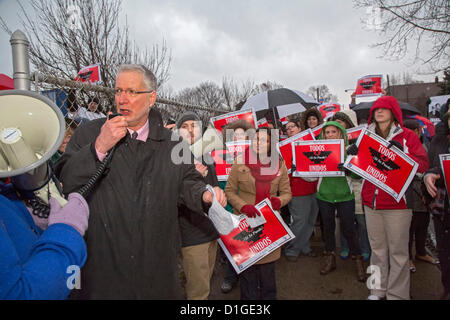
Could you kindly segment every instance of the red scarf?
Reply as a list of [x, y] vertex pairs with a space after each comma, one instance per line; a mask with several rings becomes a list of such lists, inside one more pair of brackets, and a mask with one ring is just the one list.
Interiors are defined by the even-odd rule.
[[267, 164], [262, 164], [259, 159], [250, 147], [246, 149], [244, 156], [244, 162], [247, 167], [249, 167], [252, 175], [255, 179], [255, 189], [256, 187], [255, 204], [260, 202], [266, 198], [270, 199], [271, 181], [278, 175], [279, 171], [279, 161], [275, 161], [278, 162], [272, 166], [271, 161]]

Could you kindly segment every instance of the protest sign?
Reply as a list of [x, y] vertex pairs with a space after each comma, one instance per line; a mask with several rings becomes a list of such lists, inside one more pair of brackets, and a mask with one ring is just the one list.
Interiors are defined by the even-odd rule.
[[78, 73], [74, 80], [74, 81], [87, 82], [93, 83], [96, 84], [101, 82], [101, 77], [100, 66], [99, 64], [95, 64], [93, 65], [87, 66], [82, 68]]
[[264, 117], [262, 118], [261, 119], [257, 121], [257, 126], [258, 128], [263, 127], [268, 127], [268, 122], [266, 118]]
[[341, 111], [341, 105], [337, 103], [327, 103], [325, 104], [320, 105], [317, 107], [320, 112], [324, 120], [334, 115], [336, 112]]
[[231, 264], [238, 274], [245, 270], [275, 250], [295, 237], [291, 230], [287, 226], [277, 211], [273, 210], [269, 200], [265, 199], [255, 206], [267, 222], [254, 228], [251, 228], [245, 215], [240, 215], [240, 221], [239, 226], [232, 231], [227, 235], [220, 235], [219, 244], [225, 253]]
[[355, 140], [359, 137], [363, 130], [363, 129], [367, 128], [367, 124], [365, 124], [360, 126], [359, 126], [347, 129], [346, 129], [348, 141]]
[[357, 86], [354, 93], [356, 98], [360, 97], [377, 96], [381, 96], [382, 94], [382, 75], [368, 75], [361, 78], [357, 80]]
[[216, 174], [219, 181], [227, 181], [232, 166], [234, 162], [238, 155], [244, 152], [249, 146], [251, 142], [248, 140], [241, 141], [234, 141], [226, 143], [226, 150], [216, 150], [209, 152], [215, 163]]
[[277, 148], [280, 155], [281, 155], [285, 162], [285, 164], [288, 170], [288, 173], [291, 173], [292, 160], [293, 156], [292, 150], [292, 142], [297, 141], [308, 141], [313, 140], [315, 139], [311, 131], [311, 129], [307, 129], [307, 130], [301, 132], [289, 138], [283, 140], [278, 143], [277, 144]]
[[439, 96], [434, 96], [430, 97], [430, 102], [428, 108], [428, 117], [435, 125], [439, 123], [441, 121], [441, 117], [443, 117], [444, 116], [440, 114], [441, 108], [442, 106], [446, 104], [447, 100], [450, 99], [450, 95], [443, 95]]
[[212, 125], [218, 132], [222, 134], [223, 127], [235, 121], [240, 120], [244, 120], [248, 122], [255, 128], [257, 128], [257, 119], [253, 109], [247, 109], [245, 110], [241, 110], [229, 113], [215, 117], [209, 118]]
[[313, 128], [311, 128], [312, 133], [314, 137], [318, 137], [320, 134], [322, 129], [325, 124], [325, 123], [322, 124]]
[[295, 177], [319, 177], [342, 176], [346, 174], [338, 169], [338, 164], [344, 162], [344, 139], [328, 139], [330, 140], [310, 141], [297, 141], [293, 142], [293, 164], [295, 167], [295, 171], [291, 174]]
[[394, 146], [388, 149], [389, 142], [367, 129], [363, 130], [356, 143], [358, 147], [358, 154], [354, 156], [349, 155], [345, 161], [344, 166], [375, 185], [393, 197], [398, 203], [401, 199], [413, 179], [418, 167], [417, 163], [407, 155]]
[[439, 155], [441, 167], [442, 171], [444, 175], [444, 179], [447, 191], [447, 194], [449, 189], [448, 188], [450, 185], [450, 154], [443, 154]]

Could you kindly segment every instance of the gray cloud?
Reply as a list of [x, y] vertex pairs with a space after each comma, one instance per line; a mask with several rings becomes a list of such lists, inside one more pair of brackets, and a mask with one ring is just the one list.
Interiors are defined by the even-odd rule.
[[[338, 96], [340, 103], [350, 103], [349, 93], [345, 93], [343, 89], [354, 88], [357, 78], [369, 74], [389, 74], [407, 71], [414, 73], [414, 68], [406, 66], [405, 62], [393, 62], [377, 59], [380, 54], [379, 50], [368, 47], [379, 39], [375, 32], [367, 30], [361, 21], [365, 16], [365, 10], [355, 10], [351, 1], [287, 1], [252, 0], [242, 1], [235, 0], [227, 1], [210, 0], [171, 1], [143, 0], [142, 1], [123, 1], [123, 20], [126, 14], [133, 36], [139, 45], [150, 47], [154, 43], [160, 43], [164, 38], [173, 55], [170, 85], [176, 90], [197, 85], [201, 82], [208, 80], [220, 83], [224, 76], [232, 77], [238, 81], [253, 80], [258, 83], [270, 80], [280, 83], [287, 87], [305, 91], [312, 85], [325, 84]], [[13, 69], [8, 67], [9, 37], [0, 34], [1, 50], [0, 72], [11, 73]], [[8, 23], [17, 10], [17, 5], [0, 1], [0, 10]], [[422, 79], [431, 81], [433, 77], [429, 76]]]

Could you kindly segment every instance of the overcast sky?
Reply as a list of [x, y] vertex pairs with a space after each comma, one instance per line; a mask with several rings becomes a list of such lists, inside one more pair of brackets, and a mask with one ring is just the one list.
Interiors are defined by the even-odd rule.
[[[414, 75], [417, 67], [408, 65], [406, 60], [393, 62], [377, 58], [382, 51], [369, 46], [381, 39], [360, 20], [368, 19], [364, 9], [354, 9], [351, 0], [283, 0], [279, 1], [267, 0], [124, 0], [122, 14], [127, 16], [131, 29], [131, 34], [140, 45], [149, 47], [154, 43], [161, 43], [164, 38], [172, 52], [171, 78], [168, 84], [176, 91], [208, 80], [220, 84], [224, 75], [238, 81], [253, 80], [256, 84], [268, 81], [274, 81], [286, 87], [306, 92], [311, 85], [326, 84], [339, 99], [339, 103], [349, 104], [351, 92], [345, 94], [344, 89], [355, 88], [357, 79], [368, 74], [388, 74], [410, 72], [414, 78], [426, 81], [433, 81], [435, 77]], [[14, 0], [0, 0], [0, 14], [13, 31], [21, 28], [18, 17], [19, 7]], [[12, 76], [12, 62], [9, 36], [0, 29], [0, 72]]]

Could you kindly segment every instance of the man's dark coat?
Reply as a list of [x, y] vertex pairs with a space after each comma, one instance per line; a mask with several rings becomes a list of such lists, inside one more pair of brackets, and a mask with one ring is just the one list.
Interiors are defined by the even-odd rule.
[[[90, 207], [89, 226], [86, 235], [88, 258], [85, 266], [81, 271], [81, 290], [74, 290], [73, 297], [87, 299], [173, 299], [180, 298], [179, 277], [177, 258], [180, 246], [180, 237], [177, 205], [183, 204], [195, 212], [204, 212], [201, 197], [205, 189], [205, 183], [193, 164], [175, 164], [171, 158], [172, 150], [181, 140], [171, 141], [171, 132], [163, 127], [161, 115], [152, 108], [149, 114], [149, 135], [146, 142], [131, 139], [129, 134], [117, 144], [109, 167], [87, 199]], [[97, 119], [84, 124], [76, 130], [67, 147], [66, 152], [57, 163], [56, 170], [66, 194], [80, 189], [94, 173], [100, 164], [95, 153], [94, 143], [106, 119]]]

